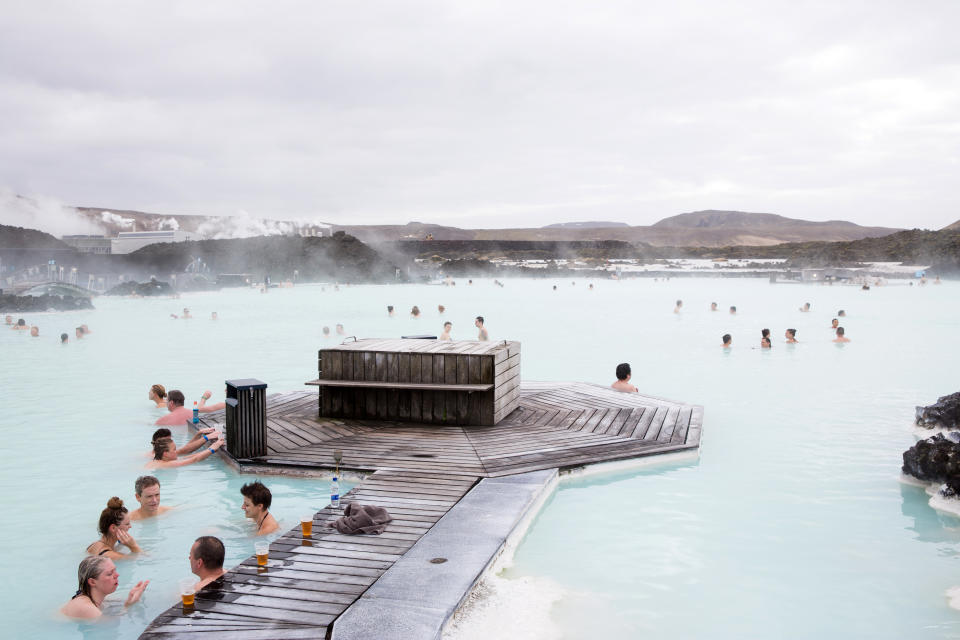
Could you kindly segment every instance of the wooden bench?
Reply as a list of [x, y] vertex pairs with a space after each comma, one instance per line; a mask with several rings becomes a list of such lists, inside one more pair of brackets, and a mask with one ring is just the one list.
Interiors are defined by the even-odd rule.
[[426, 391], [482, 392], [488, 391], [493, 388], [494, 384], [431, 384], [419, 383], [342, 380], [317, 379], [305, 383], [305, 385], [323, 387], [364, 388], [396, 390], [400, 389]]

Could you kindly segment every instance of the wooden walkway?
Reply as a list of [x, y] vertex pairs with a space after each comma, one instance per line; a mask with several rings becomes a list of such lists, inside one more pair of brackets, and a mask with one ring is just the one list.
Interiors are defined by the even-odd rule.
[[146, 640], [201, 638], [213, 640], [223, 638], [242, 640], [264, 639], [325, 638], [330, 624], [391, 566], [473, 487], [478, 478], [429, 472], [422, 473], [377, 471], [345, 495], [343, 500], [386, 507], [393, 519], [383, 534], [376, 536], [349, 536], [323, 526], [343, 514], [327, 508], [314, 515], [313, 534], [309, 539], [303, 538], [299, 525], [271, 543], [267, 569], [259, 568], [253, 556], [198, 593], [193, 611], [185, 611], [179, 603], [157, 617], [140, 637]]
[[522, 382], [519, 408], [495, 426], [426, 425], [394, 421], [317, 418], [317, 392], [312, 390], [271, 395], [268, 400], [268, 455], [239, 462], [246, 471], [282, 473], [284, 469], [327, 473], [333, 463], [333, 450], [343, 451], [342, 469], [368, 473], [379, 469], [429, 471], [472, 477], [494, 477], [552, 468], [565, 468], [697, 448], [700, 442], [703, 408], [637, 394], [622, 393], [602, 386], [583, 383]]

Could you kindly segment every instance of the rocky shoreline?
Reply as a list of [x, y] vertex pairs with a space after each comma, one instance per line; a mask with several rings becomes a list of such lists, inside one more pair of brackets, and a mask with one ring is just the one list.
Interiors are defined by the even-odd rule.
[[938, 398], [937, 402], [929, 406], [916, 408], [916, 425], [928, 429], [942, 429], [942, 432], [921, 440], [904, 452], [902, 471], [908, 477], [927, 483], [941, 485], [936, 494], [944, 498], [960, 498], [960, 392]]
[[94, 309], [91, 298], [83, 297], [48, 295], [36, 296], [20, 296], [4, 294], [0, 296], [0, 313], [32, 313], [54, 311], [68, 311]]

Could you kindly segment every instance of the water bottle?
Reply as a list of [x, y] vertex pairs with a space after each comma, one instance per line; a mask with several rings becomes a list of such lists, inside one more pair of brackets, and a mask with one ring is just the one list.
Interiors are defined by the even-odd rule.
[[331, 506], [335, 509], [339, 509], [340, 503], [339, 486], [337, 476], [333, 476], [330, 490], [331, 494], [330, 500]]
[[194, 401], [193, 406], [193, 416], [192, 421], [194, 425], [198, 425], [199, 421], [199, 412], [198, 405], [197, 401]]

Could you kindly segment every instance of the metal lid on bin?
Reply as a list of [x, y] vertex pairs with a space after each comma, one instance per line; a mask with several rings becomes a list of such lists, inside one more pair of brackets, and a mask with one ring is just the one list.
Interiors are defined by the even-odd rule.
[[245, 379], [225, 380], [226, 385], [239, 389], [263, 389], [267, 388], [268, 384], [257, 379], [249, 378]]

